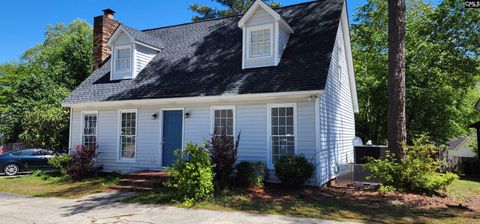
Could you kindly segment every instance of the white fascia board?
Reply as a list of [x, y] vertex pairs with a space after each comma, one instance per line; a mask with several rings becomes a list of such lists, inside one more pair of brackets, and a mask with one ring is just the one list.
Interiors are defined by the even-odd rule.
[[149, 48], [160, 52], [162, 50], [160, 49], [155, 47], [138, 41], [135, 41], [135, 45], [136, 44]]
[[294, 31], [286, 21], [285, 21], [282, 17], [279, 21], [280, 24], [289, 31], [290, 34], [293, 34], [294, 32]]
[[313, 90], [309, 91], [295, 91], [289, 92], [267, 93], [251, 94], [231, 95], [209, 96], [186, 97], [172, 98], [151, 99], [133, 100], [114, 101], [94, 102], [86, 103], [70, 104], [62, 103], [62, 107], [72, 108], [76, 108], [91, 107], [93, 108], [113, 106], [122, 106], [143, 105], [148, 104], [152, 105], [159, 104], [171, 104], [169, 103], [177, 104], [184, 103], [182, 104], [195, 103], [210, 103], [208, 102], [217, 103], [222, 103], [224, 104], [230, 102], [247, 100], [250, 101], [263, 100], [288, 99], [307, 98], [313, 95], [319, 96], [323, 95], [324, 90]]
[[289, 32], [293, 33], [293, 30], [283, 18], [275, 11], [267, 5], [261, 0], [256, 0], [252, 5], [242, 17], [238, 23], [238, 27], [242, 28], [243, 29], [245, 27], [246, 23], [258, 8], [259, 6], [263, 9], [273, 17], [275, 21], [278, 21], [283, 25], [289, 30]]
[[259, 5], [259, 1], [258, 0], [254, 2], [247, 11], [242, 17], [239, 21], [238, 23], [238, 27], [243, 28], [246, 22], [254, 13], [257, 9]]
[[347, 64], [348, 74], [349, 74], [350, 88], [351, 94], [354, 113], [359, 113], [358, 98], [357, 93], [355, 76], [354, 69], [352, 52], [351, 45], [349, 26], [349, 22], [347, 12], [346, 2], [345, 1], [342, 11], [340, 25], [341, 23], [342, 29], [344, 42], [344, 46]]

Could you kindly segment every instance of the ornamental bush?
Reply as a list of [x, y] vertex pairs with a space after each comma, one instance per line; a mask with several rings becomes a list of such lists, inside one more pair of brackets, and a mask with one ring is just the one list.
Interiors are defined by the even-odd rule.
[[241, 187], [261, 187], [263, 186], [268, 173], [265, 164], [262, 162], [251, 162], [243, 161], [236, 165], [236, 184]]
[[281, 157], [275, 161], [275, 174], [285, 186], [292, 188], [297, 188], [303, 186], [308, 179], [312, 177], [314, 170], [314, 165], [309, 162], [303, 155], [295, 155], [293, 156], [287, 156]]
[[74, 180], [79, 180], [96, 175], [99, 168], [94, 166], [94, 162], [97, 155], [95, 146], [91, 146], [77, 145], [75, 149], [71, 151], [70, 155], [73, 157], [73, 162], [68, 170], [68, 175]]
[[214, 192], [212, 163], [208, 151], [203, 147], [202, 147], [188, 143], [183, 150], [179, 149], [175, 151], [177, 159], [172, 166], [168, 168], [168, 172], [174, 176], [166, 182], [166, 186], [174, 189], [177, 200], [181, 201], [187, 206], [191, 206], [195, 203], [212, 196]]
[[69, 154], [63, 154], [49, 159], [48, 163], [58, 170], [63, 176], [67, 176], [74, 180], [80, 180], [96, 175], [100, 168], [95, 166], [94, 162], [98, 154], [96, 152], [96, 147], [94, 146], [77, 145]]
[[367, 178], [377, 178], [383, 182], [383, 189], [397, 190], [401, 191], [414, 192], [433, 193], [439, 190], [443, 190], [456, 179], [459, 177], [456, 175], [448, 172], [444, 174], [438, 172], [441, 166], [441, 164], [436, 155], [436, 147], [432, 144], [428, 143], [428, 139], [426, 136], [422, 136], [414, 141], [411, 146], [404, 146], [406, 153], [405, 158], [401, 160], [397, 159], [394, 154], [387, 151], [385, 158], [379, 159], [369, 159], [368, 163], [363, 166], [371, 172], [371, 175]]
[[50, 158], [49, 157], [48, 163], [51, 165], [63, 175], [61, 176], [68, 176], [68, 171], [73, 163], [74, 161], [73, 157], [71, 155], [67, 154], [61, 154], [61, 155]]
[[215, 184], [218, 189], [222, 189], [228, 185], [234, 171], [237, 158], [238, 146], [239, 146], [240, 134], [237, 135], [236, 142], [233, 136], [229, 136], [225, 135], [217, 136], [212, 135], [211, 139], [206, 142], [206, 146], [210, 154], [211, 159], [213, 166], [214, 176], [214, 180]]

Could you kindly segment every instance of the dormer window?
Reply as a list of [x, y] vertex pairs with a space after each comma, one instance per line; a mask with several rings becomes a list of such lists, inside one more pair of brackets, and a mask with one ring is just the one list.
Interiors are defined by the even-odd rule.
[[116, 47], [116, 56], [115, 60], [116, 64], [116, 71], [129, 71], [131, 67], [131, 47], [129, 46], [118, 46], [120, 47]]
[[286, 48], [290, 36], [293, 32], [293, 30], [289, 25], [277, 12], [272, 9], [261, 0], [256, 0], [238, 22], [238, 26], [242, 29], [242, 69], [276, 66], [280, 63], [283, 53]]
[[[160, 50], [158, 47], [148, 44], [158, 41], [151, 36], [147, 34], [132, 28], [128, 28], [121, 23], [107, 42], [112, 49], [110, 73], [110, 80], [116, 80], [135, 79], [136, 77], [155, 56]], [[137, 35], [137, 39], [133, 37]]]
[[249, 56], [250, 58], [261, 57], [267, 57], [272, 56], [272, 48], [273, 50], [272, 43], [272, 28], [258, 27], [256, 28], [250, 28], [249, 31], [249, 45], [250, 43], [249, 50]]

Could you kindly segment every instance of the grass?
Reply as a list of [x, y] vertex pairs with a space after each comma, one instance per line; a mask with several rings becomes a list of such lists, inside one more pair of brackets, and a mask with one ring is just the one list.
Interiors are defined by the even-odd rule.
[[[353, 221], [383, 223], [480, 223], [480, 214], [472, 211], [450, 208], [445, 208], [419, 209], [403, 206], [390, 205], [379, 201], [376, 203], [371, 201], [367, 202], [350, 198], [334, 197], [328, 197], [324, 196], [316, 189], [283, 193], [280, 193], [275, 190], [279, 186], [268, 186], [263, 194], [250, 193], [251, 191], [237, 189], [224, 191], [213, 198], [194, 205], [194, 208], [229, 211], [243, 211], [252, 213], [267, 214], [273, 214], [348, 221]], [[159, 190], [126, 199], [125, 202], [136, 203], [142, 203], [177, 206], [184, 207], [180, 203], [172, 201], [173, 197], [172, 191], [165, 189], [159, 189]], [[480, 182], [476, 181], [462, 180], [458, 180], [448, 188], [448, 192], [457, 196], [467, 198], [472, 195], [478, 194], [480, 189]]]
[[110, 185], [114, 184], [118, 181], [118, 177], [111, 175], [101, 175], [97, 177], [87, 178], [89, 179], [74, 182], [67, 178], [56, 175], [51, 173], [47, 174], [43, 173], [33, 173], [35, 174], [21, 176], [14, 178], [8, 178], [2, 177], [0, 180], [0, 191], [21, 194], [42, 197], [73, 198], [78, 198], [88, 194], [104, 192]]
[[448, 187], [446, 191], [449, 196], [455, 198], [463, 200], [466, 200], [471, 197], [480, 195], [480, 179], [462, 179], [454, 182]]

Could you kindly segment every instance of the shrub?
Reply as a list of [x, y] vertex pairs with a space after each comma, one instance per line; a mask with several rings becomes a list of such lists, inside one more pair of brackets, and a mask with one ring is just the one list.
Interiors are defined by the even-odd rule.
[[211, 139], [206, 142], [206, 146], [210, 153], [211, 160], [213, 164], [214, 178], [215, 184], [219, 189], [223, 189], [228, 183], [234, 171], [237, 158], [238, 147], [240, 138], [240, 134], [238, 134], [236, 141], [231, 137], [225, 135], [219, 136], [212, 136]]
[[210, 157], [208, 152], [205, 148], [191, 144], [187, 144], [183, 151], [179, 149], [175, 152], [177, 159], [173, 165], [168, 170], [173, 177], [166, 182], [166, 187], [175, 188], [176, 198], [182, 202], [187, 206], [190, 206], [199, 201], [212, 196], [214, 191], [212, 166]]
[[39, 177], [46, 176], [47, 174], [47, 172], [43, 170], [33, 170], [32, 172], [32, 176]]
[[68, 135], [69, 127], [68, 129], [69, 121], [69, 112], [65, 108], [59, 107], [53, 107], [49, 105], [35, 107], [31, 110], [27, 110], [24, 115], [25, 117], [22, 121], [23, 132], [19, 136], [20, 140], [25, 143], [39, 148], [50, 149], [57, 151], [65, 148], [68, 144]]
[[413, 145], [409, 146], [404, 146], [406, 153], [405, 158], [399, 161], [394, 154], [387, 151], [385, 158], [381, 159], [369, 159], [368, 163], [363, 166], [371, 172], [371, 175], [367, 178], [377, 178], [383, 181], [384, 189], [395, 189], [401, 191], [433, 193], [438, 190], [443, 190], [456, 179], [459, 177], [457, 175], [450, 173], [442, 174], [437, 171], [441, 168], [441, 164], [436, 157], [436, 151], [434, 145], [427, 143], [427, 137], [423, 136], [413, 141]]
[[264, 180], [266, 179], [267, 173], [267, 169], [264, 163], [262, 162], [251, 162], [243, 161], [236, 165], [236, 182], [238, 186], [245, 187], [262, 187], [264, 184]]
[[309, 162], [303, 155], [296, 155], [292, 156], [287, 156], [281, 157], [275, 161], [275, 171], [276, 175], [285, 186], [292, 188], [296, 188], [302, 186], [308, 179], [312, 177], [314, 170], [314, 165]]
[[53, 166], [56, 170], [60, 171], [60, 173], [64, 176], [68, 176], [68, 171], [72, 165], [74, 161], [73, 157], [71, 155], [67, 154], [63, 154], [58, 156], [50, 158], [48, 161], [49, 164]]
[[95, 175], [98, 169], [98, 168], [94, 167], [94, 160], [97, 156], [96, 151], [96, 147], [92, 146], [88, 146], [78, 145], [71, 153], [72, 159], [73, 157], [73, 162], [69, 168], [67, 172], [70, 177], [74, 180], [79, 180]]

